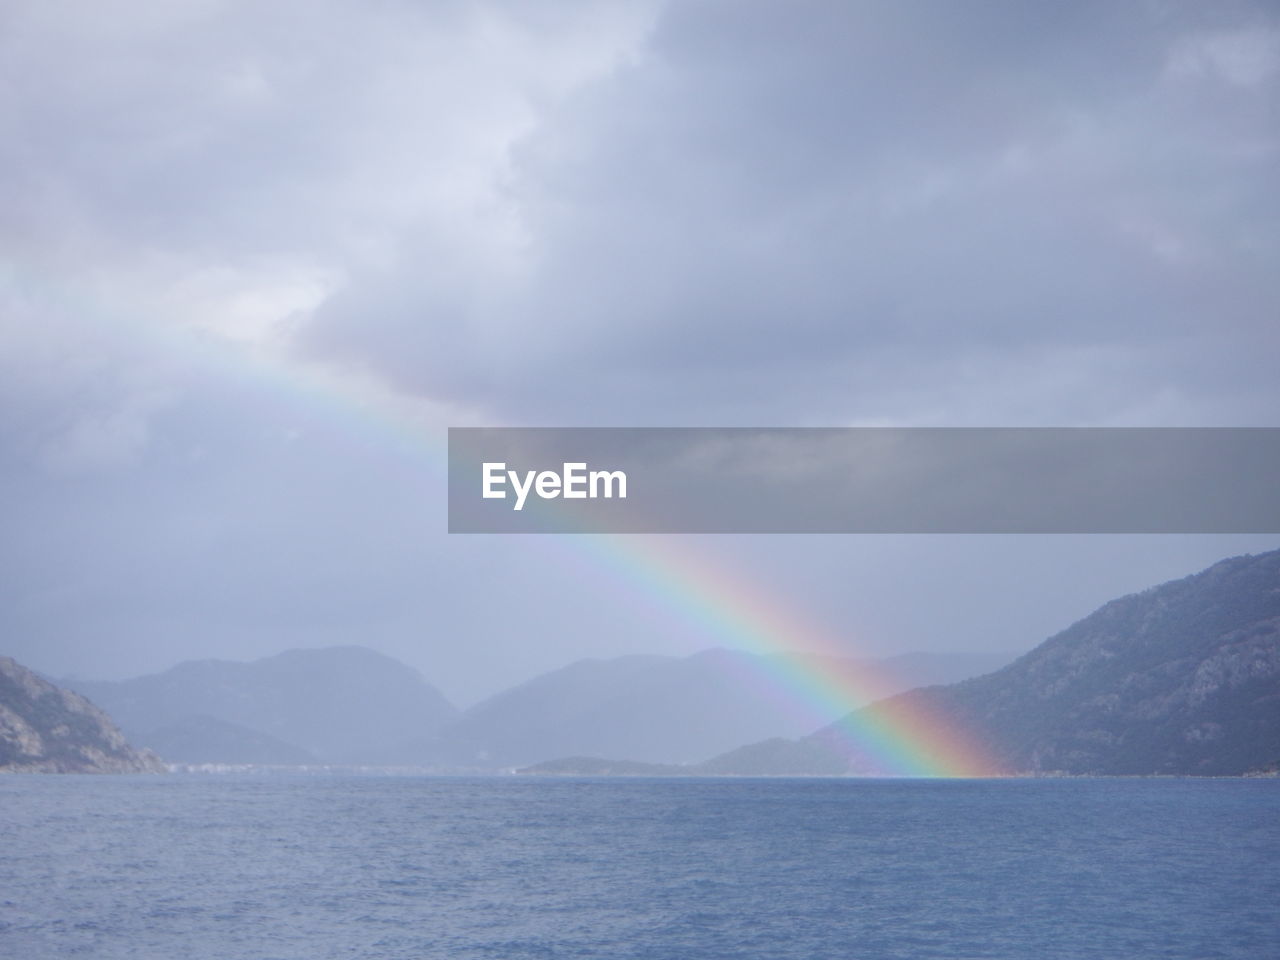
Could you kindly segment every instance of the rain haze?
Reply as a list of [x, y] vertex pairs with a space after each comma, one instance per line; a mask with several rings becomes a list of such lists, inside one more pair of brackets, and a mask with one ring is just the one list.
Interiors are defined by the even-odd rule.
[[[39, 3], [11, 0], [0, 11], [0, 526], [0, 624], [6, 653], [53, 677], [126, 678], [195, 658], [253, 659], [296, 647], [363, 644], [408, 662], [460, 706], [572, 660], [636, 653], [686, 654], [734, 642], [577, 538], [447, 535], [444, 446], [448, 426], [1280, 426], [1280, 270], [1280, 12], [1267, 2], [624, 2]], [[791, 611], [852, 656], [913, 651], [1024, 651], [1111, 598], [1194, 572], [1222, 557], [1278, 547], [1277, 536], [775, 536], [663, 537], [689, 564]]]

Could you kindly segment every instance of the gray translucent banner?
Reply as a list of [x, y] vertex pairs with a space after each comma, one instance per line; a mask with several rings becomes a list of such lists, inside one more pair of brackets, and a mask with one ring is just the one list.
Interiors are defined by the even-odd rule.
[[462, 533], [1280, 533], [1280, 428], [452, 428], [449, 432], [449, 531]]

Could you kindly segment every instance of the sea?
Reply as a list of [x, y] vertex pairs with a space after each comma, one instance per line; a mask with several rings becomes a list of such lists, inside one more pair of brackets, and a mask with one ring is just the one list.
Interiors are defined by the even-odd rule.
[[10, 960], [80, 957], [170, 960], [635, 958], [639, 960], [970, 958], [1092, 960], [1280, 958], [1280, 780], [1202, 779], [603, 779], [173, 774], [165, 776], [0, 776], [0, 957]]

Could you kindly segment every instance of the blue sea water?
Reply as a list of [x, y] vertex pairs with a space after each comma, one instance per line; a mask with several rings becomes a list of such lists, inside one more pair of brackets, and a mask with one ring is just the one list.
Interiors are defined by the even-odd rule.
[[1072, 958], [1280, 958], [1280, 780], [1003, 780], [983, 781], [442, 778], [170, 775], [159, 777], [15, 776], [0, 778], [0, 957], [27, 960], [70, 957], [256, 960], [271, 958], [661, 958], [669, 960], [712, 958]]

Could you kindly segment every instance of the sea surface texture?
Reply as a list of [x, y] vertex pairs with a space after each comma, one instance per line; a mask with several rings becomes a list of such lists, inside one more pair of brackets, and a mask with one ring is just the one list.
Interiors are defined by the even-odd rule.
[[669, 960], [712, 958], [948, 958], [1188, 958], [1280, 958], [1280, 780], [600, 780], [168, 775], [0, 777], [0, 957], [21, 960], [73, 957], [242, 960], [272, 958], [661, 958]]

